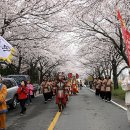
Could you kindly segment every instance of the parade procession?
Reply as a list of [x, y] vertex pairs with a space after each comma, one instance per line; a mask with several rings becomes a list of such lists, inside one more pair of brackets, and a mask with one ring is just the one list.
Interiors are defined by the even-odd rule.
[[55, 101], [58, 106], [59, 110], [60, 113], [65, 107], [66, 107], [67, 103], [69, 100], [69, 96], [74, 95], [78, 95], [76, 94], [80, 92], [78, 90], [79, 86], [78, 79], [79, 78], [78, 74], [74, 75], [71, 74], [73, 73], [69, 73], [68, 76], [63, 73], [65, 72], [58, 72], [56, 76], [57, 77], [49, 78], [45, 77], [45, 79], [43, 79], [42, 85], [41, 83], [44, 98], [45, 102], [45, 104], [49, 101], [51, 101], [53, 97], [55, 97]]
[[0, 130], [130, 130], [130, 0], [0, 0]]

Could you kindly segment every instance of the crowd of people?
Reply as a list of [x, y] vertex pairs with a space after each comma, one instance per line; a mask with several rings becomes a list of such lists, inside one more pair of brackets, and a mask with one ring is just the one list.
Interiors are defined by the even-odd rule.
[[[79, 77], [73, 76], [71, 75], [73, 74], [67, 74], [69, 75], [68, 77], [62, 72], [60, 73], [58, 73], [57, 76], [53, 77], [54, 78], [49, 78], [45, 77], [43, 80], [42, 85], [41, 83], [44, 98], [44, 102], [46, 103], [51, 100], [52, 100], [53, 97], [57, 98], [56, 99], [56, 104], [58, 104], [59, 110], [59, 111], [63, 111], [62, 110], [66, 105], [70, 95], [75, 94], [75, 95], [79, 92], [78, 87], [79, 89], [79, 83], [77, 79]], [[61, 105], [62, 103], [62, 107], [61, 109]], [[81, 82], [80, 85], [81, 87]]]
[[[18, 87], [17, 93], [18, 95], [18, 100], [20, 104], [21, 109], [20, 111], [20, 115], [24, 115], [26, 111], [26, 105], [31, 104], [32, 100], [31, 98], [33, 94], [33, 85], [29, 82], [31, 81], [23, 81], [25, 80], [21, 81], [21, 83]], [[6, 114], [8, 110], [6, 103], [6, 99], [8, 92], [7, 94], [7, 89], [6, 84], [5, 86], [2, 82], [2, 78], [0, 75], [0, 130], [5, 130], [6, 126]]]
[[95, 95], [98, 96], [100, 96], [102, 100], [107, 101], [105, 102], [110, 102], [111, 101], [111, 97], [112, 93], [111, 95], [112, 91], [112, 82], [110, 76], [106, 76], [105, 79], [102, 75], [102, 77], [96, 77], [94, 80], [93, 85], [96, 91], [95, 90]]
[[[112, 91], [112, 82], [110, 76], [106, 76], [105, 78], [103, 77], [99, 77], [95, 78], [93, 82], [93, 86], [95, 90], [95, 94], [96, 96], [100, 96], [102, 99], [103, 100], [107, 102], [110, 102], [111, 101]], [[129, 68], [129, 72], [128, 76], [126, 76], [122, 82], [122, 86], [121, 84], [123, 90], [125, 91], [125, 102], [127, 109], [127, 116], [129, 124], [130, 122], [130, 70]]]
[[[79, 78], [78, 75], [74, 76], [70, 73], [67, 77], [62, 71], [61, 73], [59, 73], [54, 77], [44, 77], [42, 84], [41, 82], [41, 87], [37, 90], [39, 90], [39, 95], [42, 91], [44, 98], [45, 105], [48, 101], [51, 101], [54, 96], [55, 98], [57, 106], [58, 104], [59, 110], [60, 111], [62, 111], [66, 105], [69, 100], [69, 96], [74, 95], [72, 94], [76, 95], [79, 91], [79, 87], [81, 90], [82, 84], [81, 80], [79, 83], [77, 79]], [[18, 101], [20, 104], [20, 114], [21, 116], [25, 114], [26, 112], [26, 105], [32, 104], [32, 100], [33, 92], [34, 88], [32, 83], [29, 81], [27, 81], [23, 80], [18, 87], [17, 93], [18, 97]], [[6, 98], [8, 93], [7, 92], [7, 87], [2, 82], [2, 78], [0, 75], [0, 130], [5, 130], [6, 126], [6, 114], [8, 110], [6, 103]], [[62, 108], [61, 106], [62, 104]]]

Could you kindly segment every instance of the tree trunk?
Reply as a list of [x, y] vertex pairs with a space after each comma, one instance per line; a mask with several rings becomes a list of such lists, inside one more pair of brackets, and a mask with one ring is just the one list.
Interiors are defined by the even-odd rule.
[[41, 68], [40, 73], [40, 83], [42, 83], [43, 79], [43, 73]]
[[20, 55], [19, 60], [17, 70], [18, 75], [20, 72], [22, 61], [22, 57]]
[[119, 85], [118, 83], [117, 70], [116, 60], [114, 59], [113, 58], [112, 64], [113, 76], [114, 88], [114, 89], [118, 89]]

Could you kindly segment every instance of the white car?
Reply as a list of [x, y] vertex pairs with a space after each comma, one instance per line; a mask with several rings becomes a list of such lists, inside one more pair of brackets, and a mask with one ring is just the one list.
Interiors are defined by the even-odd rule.
[[17, 93], [18, 87], [17, 83], [14, 79], [10, 78], [2, 78], [2, 83], [6, 85], [8, 94], [7, 95], [6, 102], [9, 107], [9, 108], [14, 109], [17, 107], [18, 97]]

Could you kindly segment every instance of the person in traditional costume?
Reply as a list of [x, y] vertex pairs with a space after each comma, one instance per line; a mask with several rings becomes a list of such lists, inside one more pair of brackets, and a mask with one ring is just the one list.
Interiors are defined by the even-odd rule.
[[69, 96], [72, 95], [72, 73], [68, 73], [68, 78], [67, 85], [69, 88]]
[[58, 104], [59, 109], [60, 113], [65, 106], [66, 106], [66, 102], [65, 91], [65, 83], [63, 77], [64, 79], [63, 74], [64, 73], [59, 73], [58, 76], [57, 83], [57, 87], [56, 100], [56, 104]]
[[126, 92], [125, 97], [125, 103], [127, 107], [127, 116], [129, 124], [130, 122], [130, 72], [129, 70], [129, 75], [124, 79], [122, 85], [122, 89]]
[[7, 91], [7, 87], [3, 84], [2, 83], [2, 78], [0, 75], [0, 130], [5, 130], [6, 128], [6, 119], [7, 107], [6, 102], [5, 99], [6, 101]]
[[73, 76], [72, 83], [72, 92], [73, 94], [77, 94], [78, 92], [78, 82], [75, 76]]
[[72, 80], [70, 79], [69, 78], [66, 84], [67, 88], [68, 86], [69, 96], [73, 93], [71, 93], [72, 91], [71, 87], [72, 85]]
[[44, 79], [41, 85], [42, 87], [43, 94], [44, 98], [44, 101], [46, 104], [49, 98], [49, 95], [48, 82], [47, 78], [44, 78]]
[[96, 77], [95, 76], [93, 83], [93, 89], [95, 89], [96, 91], [96, 87], [98, 78]]
[[102, 82], [100, 77], [98, 77], [97, 80], [96, 84], [96, 88], [95, 95], [98, 96], [100, 95], [100, 90]]
[[82, 86], [82, 81], [80, 79], [79, 85], [80, 91], [82, 89], [83, 85]]
[[54, 79], [53, 78], [52, 85], [53, 96], [55, 96], [57, 91], [57, 81], [58, 80]]
[[49, 96], [49, 100], [52, 100], [53, 96], [53, 91], [52, 84], [52, 80], [50, 79], [48, 80], [48, 84]]
[[106, 76], [106, 85], [105, 92], [106, 90], [105, 94], [106, 92], [105, 96], [106, 94], [105, 98], [106, 102], [110, 102], [111, 101], [112, 91], [112, 81], [110, 77], [111, 76]]
[[65, 91], [66, 101], [70, 100], [69, 99], [70, 92], [70, 88], [71, 86], [69, 81], [67, 81], [65, 85]]
[[106, 85], [107, 81], [103, 76], [101, 79], [102, 83], [101, 84], [100, 95], [103, 100], [105, 100], [105, 98], [106, 92], [105, 94], [106, 90]]

